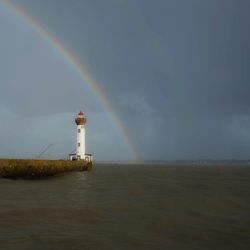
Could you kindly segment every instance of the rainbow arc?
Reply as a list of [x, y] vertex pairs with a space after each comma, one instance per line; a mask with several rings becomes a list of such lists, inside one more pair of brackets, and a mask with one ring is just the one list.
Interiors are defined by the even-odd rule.
[[62, 42], [55, 36], [47, 30], [33, 17], [22, 9], [21, 7], [6, 0], [0, 0], [0, 4], [7, 10], [11, 13], [18, 17], [22, 23], [27, 25], [38, 35], [51, 46], [51, 48], [63, 57], [68, 66], [70, 66], [81, 79], [83, 83], [87, 85], [91, 90], [103, 106], [104, 106], [110, 117], [113, 121], [125, 143], [132, 158], [135, 160], [139, 159], [138, 155], [134, 147], [133, 142], [126, 128], [123, 124], [119, 114], [110, 101], [101, 86], [95, 79], [79, 61], [75, 55], [68, 49], [66, 49]]

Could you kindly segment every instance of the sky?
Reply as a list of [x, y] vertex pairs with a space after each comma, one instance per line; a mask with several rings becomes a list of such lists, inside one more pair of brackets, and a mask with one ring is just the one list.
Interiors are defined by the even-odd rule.
[[73, 119], [80, 110], [84, 111], [88, 120], [86, 127], [86, 151], [93, 154], [96, 161], [136, 160], [157, 160], [236, 159], [250, 159], [250, 28], [250, 0], [122, 0], [37, 0], [8, 0], [17, 8], [31, 17], [70, 51], [95, 80], [118, 114], [116, 118], [122, 125], [124, 132], [119, 129], [116, 121], [104, 104], [81, 78], [63, 56], [26, 21], [9, 9], [0, 1], [0, 157], [36, 158], [48, 145], [54, 144], [42, 157], [56, 159], [65, 159], [76, 147], [76, 126]]

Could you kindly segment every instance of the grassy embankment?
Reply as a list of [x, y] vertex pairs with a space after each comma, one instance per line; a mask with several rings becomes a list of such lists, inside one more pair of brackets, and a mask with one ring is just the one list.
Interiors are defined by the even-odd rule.
[[83, 161], [56, 160], [43, 160], [21, 159], [0, 159], [0, 177], [7, 178], [11, 178], [15, 179], [17, 178], [36, 179], [43, 178], [66, 172], [73, 171], [90, 171], [92, 168], [92, 163], [88, 163]]

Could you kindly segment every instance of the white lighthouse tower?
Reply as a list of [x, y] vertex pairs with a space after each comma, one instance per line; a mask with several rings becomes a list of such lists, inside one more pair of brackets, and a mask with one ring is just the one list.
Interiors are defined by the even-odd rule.
[[76, 156], [77, 160], [85, 159], [85, 125], [87, 120], [84, 116], [84, 113], [81, 111], [80, 111], [75, 119], [75, 123], [77, 124], [77, 139], [76, 152]]
[[92, 155], [90, 154], [86, 154], [85, 147], [85, 125], [87, 121], [88, 120], [84, 117], [84, 113], [81, 111], [80, 111], [75, 119], [75, 122], [77, 126], [77, 136], [76, 149], [76, 153], [72, 154], [69, 154], [69, 159], [72, 160], [84, 160], [88, 162], [92, 162]]

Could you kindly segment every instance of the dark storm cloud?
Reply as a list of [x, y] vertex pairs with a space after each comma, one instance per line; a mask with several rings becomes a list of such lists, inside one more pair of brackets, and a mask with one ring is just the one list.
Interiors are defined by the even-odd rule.
[[[150, 73], [145, 71], [145, 79], [140, 81], [144, 84], [141, 91], [141, 96], [144, 91], [144, 99], [155, 112], [148, 117], [146, 122], [156, 129], [154, 140], [145, 133], [140, 140], [147, 139], [148, 152], [152, 152], [157, 146], [159, 157], [176, 158], [219, 158], [248, 157], [249, 143], [245, 138], [249, 138], [250, 123], [245, 121], [249, 114], [250, 102], [248, 96], [250, 86], [249, 83], [250, 77], [248, 69], [250, 55], [249, 44], [249, 19], [248, 14], [249, 2], [245, 1], [184, 1], [176, 1], [169, 4], [156, 5], [151, 9], [142, 5], [147, 23], [165, 42], [167, 47], [171, 49], [171, 59], [173, 59], [174, 70], [170, 71], [157, 70], [155, 66], [157, 59], [152, 62]], [[234, 130], [230, 129], [236, 118], [238, 122]], [[243, 129], [246, 137], [240, 135]], [[161, 125], [157, 122], [161, 119]], [[162, 64], [158, 67], [162, 69]]]
[[[249, 1], [222, 0], [200, 1], [196, 0], [118, 1], [36, 1], [22, 0], [17, 2], [61, 40], [66, 47], [70, 48], [87, 67], [97, 80], [121, 114], [123, 121], [133, 138], [137, 148], [143, 158], [148, 159], [240, 158], [247, 158], [250, 147], [250, 103], [249, 99], [250, 59]], [[79, 81], [54, 61], [46, 66], [46, 59], [51, 50], [44, 48], [41, 54], [35, 47], [33, 52], [28, 52], [29, 57], [39, 58], [37, 68], [29, 64], [27, 58], [17, 47], [16, 52], [20, 60], [15, 59], [15, 64], [19, 65], [20, 61], [24, 60], [19, 72], [14, 75], [2, 77], [9, 85], [1, 85], [1, 105], [11, 109], [18, 113], [32, 113], [32, 107], [28, 104], [35, 103], [35, 108], [45, 115], [61, 112], [72, 112], [79, 106], [87, 107], [94, 121], [109, 121], [103, 117], [91, 93], [85, 94], [83, 102], [80, 90], [88, 91], [77, 85], [67, 85], [68, 81]], [[92, 149], [96, 148], [95, 144], [104, 143], [112, 133], [109, 126], [105, 127], [105, 131], [93, 123], [90, 142]], [[6, 67], [5, 74], [10, 69], [10, 65], [0, 60], [0, 65]], [[112, 159], [112, 154], [102, 153], [102, 159]], [[30, 66], [35, 72], [29, 76], [25, 73]], [[18, 86], [12, 82], [17, 82], [17, 78], [23, 78], [22, 85]], [[122, 159], [122, 145], [116, 154]], [[40, 93], [33, 96], [27, 94], [26, 89], [33, 93]], [[108, 144], [111, 151], [115, 141]], [[28, 101], [20, 102], [20, 95]], [[30, 84], [31, 81], [37, 81], [37, 85]], [[98, 147], [99, 156], [102, 149]], [[10, 97], [16, 100], [9, 102]], [[65, 72], [60, 76], [58, 72]], [[6, 91], [12, 95], [5, 95]]]

